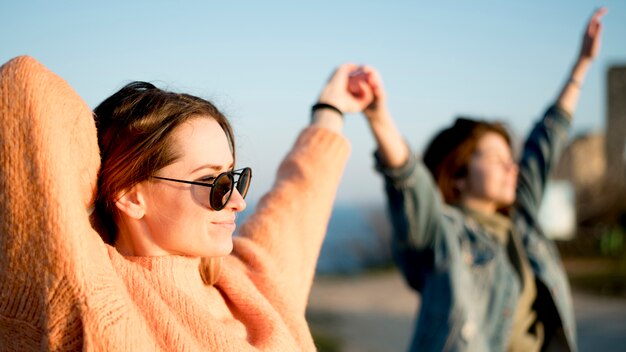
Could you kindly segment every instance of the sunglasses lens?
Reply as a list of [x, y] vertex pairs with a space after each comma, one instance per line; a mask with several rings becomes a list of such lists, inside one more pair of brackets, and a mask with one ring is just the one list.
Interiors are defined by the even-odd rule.
[[250, 168], [246, 168], [242, 170], [239, 180], [238, 179], [237, 189], [243, 198], [246, 196], [250, 185], [251, 175], [251, 170]]
[[226, 204], [230, 198], [231, 193], [233, 188], [233, 175], [225, 173], [219, 175], [215, 180], [213, 187], [212, 187], [210, 203], [212, 208], [219, 210], [223, 208]]

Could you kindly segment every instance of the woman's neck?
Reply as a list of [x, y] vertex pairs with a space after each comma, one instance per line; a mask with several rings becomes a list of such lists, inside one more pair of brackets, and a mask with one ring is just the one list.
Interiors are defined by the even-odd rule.
[[121, 255], [128, 256], [136, 256], [151, 257], [171, 255], [172, 254], [164, 250], [151, 241], [150, 232], [145, 228], [145, 224], [143, 222], [135, 220], [129, 220], [121, 216], [121, 220], [117, 222], [118, 230], [117, 237], [114, 246]]
[[496, 203], [490, 200], [481, 199], [469, 197], [467, 197], [461, 200], [461, 205], [466, 208], [472, 209], [472, 210], [481, 212], [488, 215], [495, 214], [498, 208]]

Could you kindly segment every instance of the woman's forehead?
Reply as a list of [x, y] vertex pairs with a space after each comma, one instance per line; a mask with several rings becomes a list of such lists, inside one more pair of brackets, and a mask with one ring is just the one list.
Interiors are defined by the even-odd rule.
[[511, 149], [508, 143], [505, 138], [501, 135], [495, 132], [488, 132], [483, 136], [479, 139], [476, 150], [482, 153], [488, 152], [493, 153], [502, 153], [511, 154]]
[[215, 169], [220, 168], [220, 170], [226, 169], [232, 166], [233, 160], [233, 154], [226, 134], [220, 125], [213, 118], [196, 118], [189, 120], [177, 127], [173, 134], [174, 143], [177, 150], [180, 154], [179, 161], [185, 163], [192, 170], [200, 168]]

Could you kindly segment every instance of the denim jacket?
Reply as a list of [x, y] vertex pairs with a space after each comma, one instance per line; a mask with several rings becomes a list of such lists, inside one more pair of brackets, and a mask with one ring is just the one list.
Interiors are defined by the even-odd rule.
[[[394, 258], [409, 285], [421, 294], [421, 303], [410, 351], [506, 351], [513, 316], [521, 289], [520, 278], [508, 258], [506, 249], [480, 226], [460, 210], [445, 204], [430, 173], [420, 160], [413, 155], [404, 166], [395, 169], [385, 168], [378, 160], [377, 168], [384, 176], [390, 218], [394, 228], [392, 246]], [[534, 273], [537, 289], [537, 297], [533, 307], [542, 323], [546, 326], [546, 340], [566, 350], [576, 351], [576, 336], [570, 288], [555, 245], [542, 232], [538, 224], [538, 211], [549, 173], [566, 142], [569, 123], [566, 112], [557, 106], [552, 106], [534, 127], [525, 143], [520, 163], [516, 202], [511, 213], [513, 232], [520, 238]]]

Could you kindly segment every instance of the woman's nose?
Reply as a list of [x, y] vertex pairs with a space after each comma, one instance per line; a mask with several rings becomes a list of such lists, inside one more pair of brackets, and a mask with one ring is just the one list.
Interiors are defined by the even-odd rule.
[[243, 211], [246, 207], [246, 203], [244, 199], [236, 188], [234, 188], [231, 196], [227, 203], [226, 207], [232, 210], [232, 211], [239, 212]]

